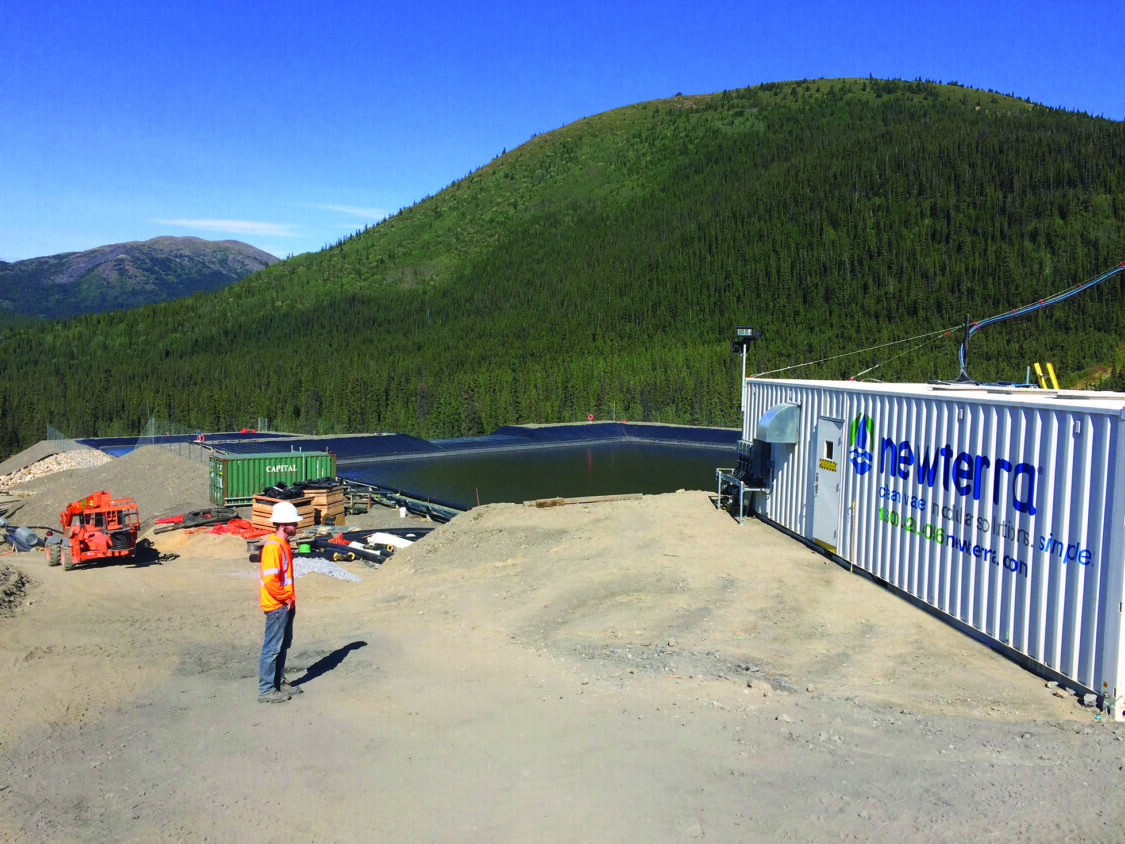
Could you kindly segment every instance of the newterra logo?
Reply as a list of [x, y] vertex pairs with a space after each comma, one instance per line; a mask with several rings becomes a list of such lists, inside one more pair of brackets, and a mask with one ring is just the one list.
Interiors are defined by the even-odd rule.
[[860, 415], [853, 420], [849, 428], [848, 453], [850, 461], [857, 475], [863, 476], [873, 467], [873, 455], [869, 447], [874, 443], [874, 426], [873, 421], [869, 416]]
[[[1008, 459], [956, 450], [951, 444], [917, 447], [908, 439], [897, 441], [890, 437], [883, 437], [878, 444], [878, 473], [886, 473], [905, 481], [913, 477], [919, 487], [932, 489], [940, 478], [942, 488], [979, 501], [984, 491], [991, 485], [993, 507], [1000, 505], [1001, 490], [1007, 490], [1010, 505], [1017, 513], [1036, 514], [1035, 495], [1040, 469], [1028, 462], [1014, 463]], [[858, 415], [849, 426], [849, 459], [857, 475], [862, 476], [876, 467], [872, 449], [875, 445], [874, 422], [868, 415]]]

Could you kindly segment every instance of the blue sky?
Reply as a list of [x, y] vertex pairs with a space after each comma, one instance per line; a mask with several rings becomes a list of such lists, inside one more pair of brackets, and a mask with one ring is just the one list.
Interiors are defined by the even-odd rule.
[[951, 81], [1125, 121], [1125, 73], [1121, 50], [1125, 5], [1119, 0], [851, 2], [571, 2], [563, 5], [516, 2], [210, 2], [38, 2], [7, 0], [0, 21], [0, 259], [9, 261], [164, 235], [242, 240], [281, 257], [321, 248], [439, 190], [534, 135], [618, 106], [683, 93], [706, 93], [776, 80], [855, 76]]

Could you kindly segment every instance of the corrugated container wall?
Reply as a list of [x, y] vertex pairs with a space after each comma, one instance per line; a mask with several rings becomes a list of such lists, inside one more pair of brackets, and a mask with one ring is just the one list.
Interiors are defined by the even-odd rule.
[[212, 454], [210, 464], [209, 490], [211, 503], [220, 506], [251, 504], [253, 496], [262, 494], [266, 488], [281, 483], [287, 484], [336, 475], [336, 454], [321, 452], [279, 452], [267, 454], [234, 455]]
[[754, 439], [758, 419], [783, 402], [800, 406], [797, 444], [772, 443], [770, 493], [755, 495], [755, 512], [966, 625], [991, 640], [1103, 696], [1116, 719], [1123, 720], [1122, 610], [1125, 519], [1125, 450], [1121, 443], [1125, 398], [1118, 394], [1084, 394], [953, 386], [860, 384], [852, 382], [785, 382], [748, 378], [744, 383], [743, 439]]

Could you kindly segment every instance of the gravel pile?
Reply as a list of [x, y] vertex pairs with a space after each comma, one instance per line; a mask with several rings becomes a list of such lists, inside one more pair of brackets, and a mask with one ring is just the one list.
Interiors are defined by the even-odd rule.
[[[362, 581], [361, 577], [345, 569], [335, 562], [326, 559], [307, 556], [295, 556], [293, 561], [294, 565], [294, 577], [299, 578], [310, 573], [318, 573], [341, 580], [356, 582]], [[257, 570], [253, 572], [239, 572], [237, 576], [258, 578]]]
[[348, 571], [332, 561], [326, 559], [306, 556], [294, 556], [293, 565], [295, 578], [299, 578], [306, 574], [315, 572], [346, 581], [361, 581], [360, 577]]
[[[38, 529], [58, 527], [59, 514], [67, 504], [94, 492], [105, 490], [116, 498], [134, 498], [138, 504], [143, 528], [156, 518], [209, 507], [209, 468], [207, 464], [190, 460], [158, 446], [144, 446], [118, 458], [107, 458], [98, 465], [81, 468], [65, 468], [24, 483], [7, 487], [8, 492], [20, 498], [19, 503], [8, 505], [6, 517], [13, 525], [22, 525]], [[85, 452], [69, 452], [54, 456], [62, 458]]]

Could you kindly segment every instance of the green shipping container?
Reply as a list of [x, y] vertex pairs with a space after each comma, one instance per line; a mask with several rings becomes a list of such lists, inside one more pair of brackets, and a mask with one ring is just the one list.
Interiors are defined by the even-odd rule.
[[212, 454], [210, 464], [210, 502], [217, 506], [235, 506], [251, 504], [253, 496], [262, 494], [266, 488], [281, 483], [289, 485], [301, 481], [336, 475], [336, 454], [324, 452], [280, 452], [276, 453], [246, 455]]

